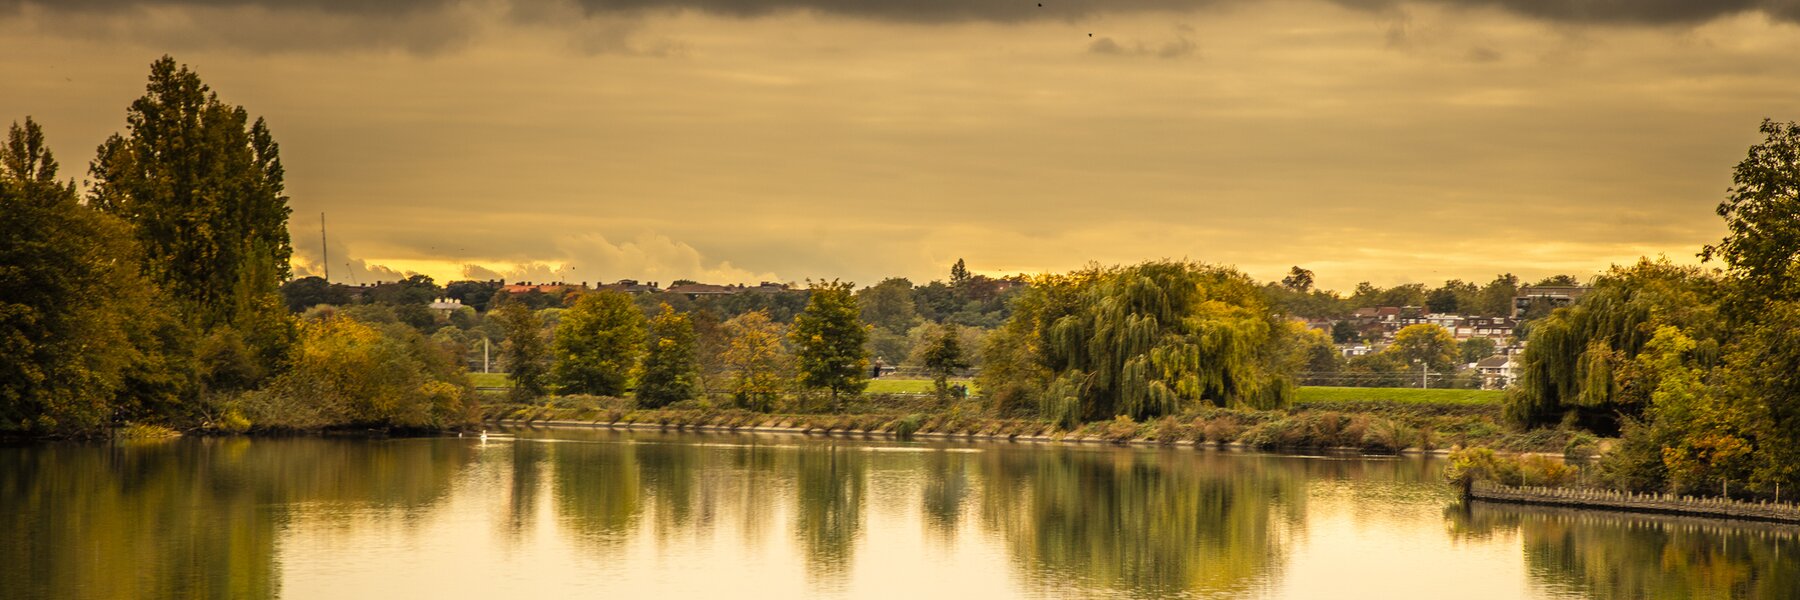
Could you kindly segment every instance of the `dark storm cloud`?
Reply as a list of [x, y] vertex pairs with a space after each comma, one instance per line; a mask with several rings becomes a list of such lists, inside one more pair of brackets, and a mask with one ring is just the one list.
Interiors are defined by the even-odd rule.
[[[1249, 0], [1051, 0], [1040, 3], [1035, 0], [554, 0], [547, 2], [516, 0], [509, 3], [517, 14], [538, 14], [546, 3], [572, 5], [588, 15], [625, 15], [690, 10], [725, 16], [754, 17], [795, 12], [807, 12], [875, 20], [903, 22], [944, 22], [979, 21], [1003, 23], [1048, 20], [1074, 20], [1106, 13], [1158, 11], [1187, 11], [1217, 6], [1239, 6], [1253, 3]], [[1800, 21], [1800, 0], [1328, 0], [1336, 4], [1367, 10], [1384, 10], [1411, 4], [1437, 4], [1471, 8], [1492, 8], [1539, 19], [1564, 23], [1676, 25], [1695, 24], [1730, 15], [1758, 12], [1783, 21]], [[457, 0], [103, 0], [0, 0], [0, 8], [15, 12], [22, 6], [68, 12], [102, 12], [137, 7], [260, 8], [272, 10], [309, 10], [348, 15], [390, 16], [433, 11], [468, 3]]]

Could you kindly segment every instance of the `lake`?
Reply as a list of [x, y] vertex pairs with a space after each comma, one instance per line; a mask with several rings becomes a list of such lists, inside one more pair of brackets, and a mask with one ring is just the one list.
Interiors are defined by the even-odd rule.
[[1296, 457], [1171, 448], [883, 442], [786, 436], [553, 429], [519, 430], [487, 439], [217, 438], [122, 444], [48, 443], [0, 447], [0, 598], [558, 598], [578, 595], [635, 598], [1467, 598], [1778, 598], [1800, 591], [1800, 535], [1791, 527], [1478, 504], [1464, 508], [1441, 478], [1441, 461], [1418, 458]]

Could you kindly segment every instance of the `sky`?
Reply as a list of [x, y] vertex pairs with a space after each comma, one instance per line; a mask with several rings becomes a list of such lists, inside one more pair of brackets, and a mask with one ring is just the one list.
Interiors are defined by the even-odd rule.
[[421, 272], [439, 279], [758, 282], [840, 278], [868, 285], [890, 276], [941, 280], [959, 257], [978, 273], [1044, 272], [1168, 257], [1231, 265], [1270, 281], [1297, 264], [1313, 270], [1321, 287], [1492, 279], [1496, 273], [1586, 275], [1659, 253], [1682, 263], [1725, 231], [1714, 211], [1763, 118], [1800, 119], [1800, 0], [1067, 0], [393, 0], [0, 0], [0, 120], [38, 120], [70, 177], [81, 178], [97, 144], [124, 127], [125, 107], [142, 93], [150, 62], [166, 53], [196, 70], [221, 98], [269, 121], [286, 165], [298, 273], [321, 271], [320, 213], [328, 224], [331, 279], [356, 284]]

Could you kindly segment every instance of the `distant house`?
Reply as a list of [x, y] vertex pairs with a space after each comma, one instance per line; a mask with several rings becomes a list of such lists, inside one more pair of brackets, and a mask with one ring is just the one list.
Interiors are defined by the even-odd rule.
[[718, 285], [698, 283], [684, 283], [679, 285], [674, 285], [664, 290], [665, 292], [685, 295], [691, 300], [707, 296], [722, 296], [735, 294], [745, 290], [743, 286]]
[[595, 289], [600, 290], [616, 291], [634, 295], [652, 293], [658, 292], [657, 282], [640, 283], [638, 280], [623, 279], [611, 284], [607, 284], [597, 285]]
[[1515, 379], [1518, 363], [1514, 356], [1501, 354], [1497, 354], [1480, 360], [1474, 363], [1474, 367], [1482, 377], [1483, 389], [1502, 389]]
[[1592, 290], [1591, 286], [1522, 286], [1514, 297], [1514, 317], [1522, 317], [1535, 306], [1547, 305], [1553, 309], [1571, 304]]
[[1469, 332], [1468, 337], [1479, 337], [1497, 340], [1502, 340], [1513, 335], [1518, 323], [1516, 319], [1505, 317], [1472, 317], [1464, 321], [1464, 326]]
[[526, 294], [534, 291], [549, 294], [559, 294], [571, 289], [584, 289], [585, 285], [572, 284], [560, 282], [538, 284], [530, 282], [519, 282], [501, 287], [503, 292], [515, 295]]
[[464, 305], [460, 299], [450, 298], [443, 298], [439, 297], [432, 302], [427, 307], [433, 310], [448, 314], [462, 309]]
[[1373, 346], [1358, 344], [1344, 344], [1336, 346], [1338, 350], [1343, 357], [1350, 358], [1367, 355], [1377, 351]]

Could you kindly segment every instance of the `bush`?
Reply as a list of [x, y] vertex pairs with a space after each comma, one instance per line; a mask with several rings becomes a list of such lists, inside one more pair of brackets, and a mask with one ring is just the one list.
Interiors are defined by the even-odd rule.
[[1420, 438], [1417, 430], [1393, 419], [1381, 419], [1372, 422], [1363, 436], [1362, 445], [1363, 449], [1384, 452], [1399, 452], [1409, 447]]
[[404, 325], [373, 326], [340, 316], [326, 316], [321, 319], [302, 322], [290, 369], [277, 377], [264, 389], [242, 395], [236, 404], [256, 427], [276, 429], [308, 429], [337, 426], [386, 426], [425, 429], [444, 429], [475, 423], [479, 418], [473, 388], [453, 353]]
[[1565, 460], [1574, 461], [1583, 461], [1598, 455], [1598, 439], [1593, 435], [1585, 431], [1574, 433], [1566, 443], [1563, 450]]
[[1206, 440], [1221, 444], [1229, 443], [1238, 440], [1244, 431], [1244, 426], [1233, 417], [1225, 416], [1208, 421], [1204, 427], [1204, 436]]
[[1112, 421], [1106, 424], [1100, 432], [1100, 437], [1115, 443], [1125, 443], [1139, 436], [1139, 425], [1130, 417], [1126, 415], [1119, 415]]
[[918, 432], [918, 427], [925, 424], [925, 414], [912, 413], [895, 421], [895, 436], [901, 440], [913, 440], [913, 436], [914, 432]]
[[1191, 437], [1190, 428], [1182, 425], [1174, 417], [1165, 417], [1159, 420], [1152, 436], [1158, 442], [1165, 445], [1172, 444], [1186, 438]]
[[1490, 481], [1511, 486], [1563, 486], [1575, 482], [1579, 476], [1579, 469], [1542, 455], [1532, 455], [1521, 458], [1497, 455], [1492, 449], [1477, 447], [1451, 452], [1449, 465], [1444, 473], [1448, 480], [1457, 485], [1466, 485], [1474, 481]]

